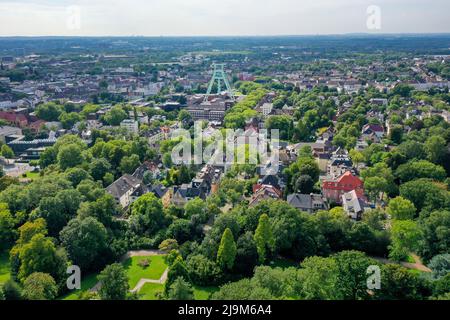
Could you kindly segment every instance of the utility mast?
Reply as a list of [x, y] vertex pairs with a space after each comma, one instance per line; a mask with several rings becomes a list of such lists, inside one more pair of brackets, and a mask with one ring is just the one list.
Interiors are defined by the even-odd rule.
[[219, 95], [222, 91], [223, 85], [225, 86], [226, 92], [230, 95], [231, 99], [235, 100], [234, 99], [234, 95], [224, 69], [225, 64], [215, 64], [215, 63], [212, 65], [213, 69], [213, 75], [210, 81], [207, 92], [205, 96], [205, 101], [207, 101], [209, 96], [210, 96], [214, 85], [215, 83], [217, 87], [217, 94]]

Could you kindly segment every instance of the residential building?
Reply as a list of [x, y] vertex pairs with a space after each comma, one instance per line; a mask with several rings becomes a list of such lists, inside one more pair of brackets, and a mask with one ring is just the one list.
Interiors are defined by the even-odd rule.
[[129, 174], [125, 174], [106, 188], [106, 191], [114, 197], [117, 203], [124, 209], [128, 208], [137, 198], [144, 194], [148, 192], [148, 190], [140, 179], [136, 178]]
[[256, 188], [254, 188], [254, 193], [249, 202], [249, 206], [254, 206], [256, 205], [262, 201], [270, 199], [281, 199], [282, 195], [281, 191], [275, 187], [270, 185], [260, 185]]
[[328, 208], [326, 202], [320, 194], [291, 194], [287, 196], [287, 200], [288, 204], [289, 204], [295, 208], [300, 210], [311, 214], [316, 212], [320, 210], [327, 210]]
[[364, 196], [364, 192], [363, 181], [357, 176], [353, 175], [351, 171], [347, 171], [339, 177], [335, 179], [324, 179], [322, 185], [322, 192], [324, 196], [329, 202], [333, 202], [338, 204], [342, 204], [342, 195], [348, 192], [355, 190], [358, 197], [363, 198]]
[[345, 211], [348, 215], [350, 217], [355, 220], [359, 220], [362, 218], [362, 214], [366, 211], [370, 209], [371, 209], [370, 205], [366, 203], [365, 199], [361, 197], [359, 197], [356, 191], [352, 189], [352, 191], [346, 193], [342, 195], [342, 205]]
[[129, 119], [125, 119], [120, 123], [120, 127], [123, 128], [127, 130], [127, 132], [134, 134], [138, 134], [139, 132], [139, 122], [134, 120]]

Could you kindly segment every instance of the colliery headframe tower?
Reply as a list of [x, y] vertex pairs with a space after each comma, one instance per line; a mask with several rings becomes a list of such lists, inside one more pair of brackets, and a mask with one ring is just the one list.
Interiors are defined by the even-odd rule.
[[205, 96], [205, 101], [207, 101], [209, 96], [211, 96], [214, 84], [216, 84], [217, 88], [217, 95], [221, 94], [223, 92], [222, 88], [226, 88], [225, 92], [227, 92], [232, 100], [234, 100], [234, 94], [226, 74], [224, 70], [225, 64], [215, 64], [215, 63], [212, 65], [213, 69], [213, 74], [208, 87], [207, 92]]

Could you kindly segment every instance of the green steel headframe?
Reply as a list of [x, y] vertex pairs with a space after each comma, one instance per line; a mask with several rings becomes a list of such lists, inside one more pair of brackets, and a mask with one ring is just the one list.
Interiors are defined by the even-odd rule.
[[215, 63], [212, 65], [213, 69], [213, 75], [210, 81], [207, 92], [205, 98], [206, 101], [211, 94], [214, 85], [216, 82], [217, 88], [217, 94], [220, 94], [222, 91], [222, 81], [225, 86], [226, 90], [226, 92], [232, 97], [230, 98], [234, 99], [234, 95], [224, 69], [225, 64], [215, 64]]

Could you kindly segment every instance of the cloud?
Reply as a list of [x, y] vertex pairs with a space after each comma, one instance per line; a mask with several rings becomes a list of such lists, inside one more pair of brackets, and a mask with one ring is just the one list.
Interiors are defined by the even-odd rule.
[[[82, 35], [87, 36], [110, 35], [248, 35], [303, 34], [327, 34], [361, 32], [368, 32], [366, 25], [367, 15], [366, 10], [369, 5], [377, 5], [381, 7], [382, 27], [378, 32], [450, 32], [450, 20], [448, 16], [450, 5], [449, 0], [268, 0], [41, 0], [0, 0], [0, 35]], [[77, 10], [66, 10], [73, 5], [79, 7], [80, 28], [73, 28], [70, 22]]]

